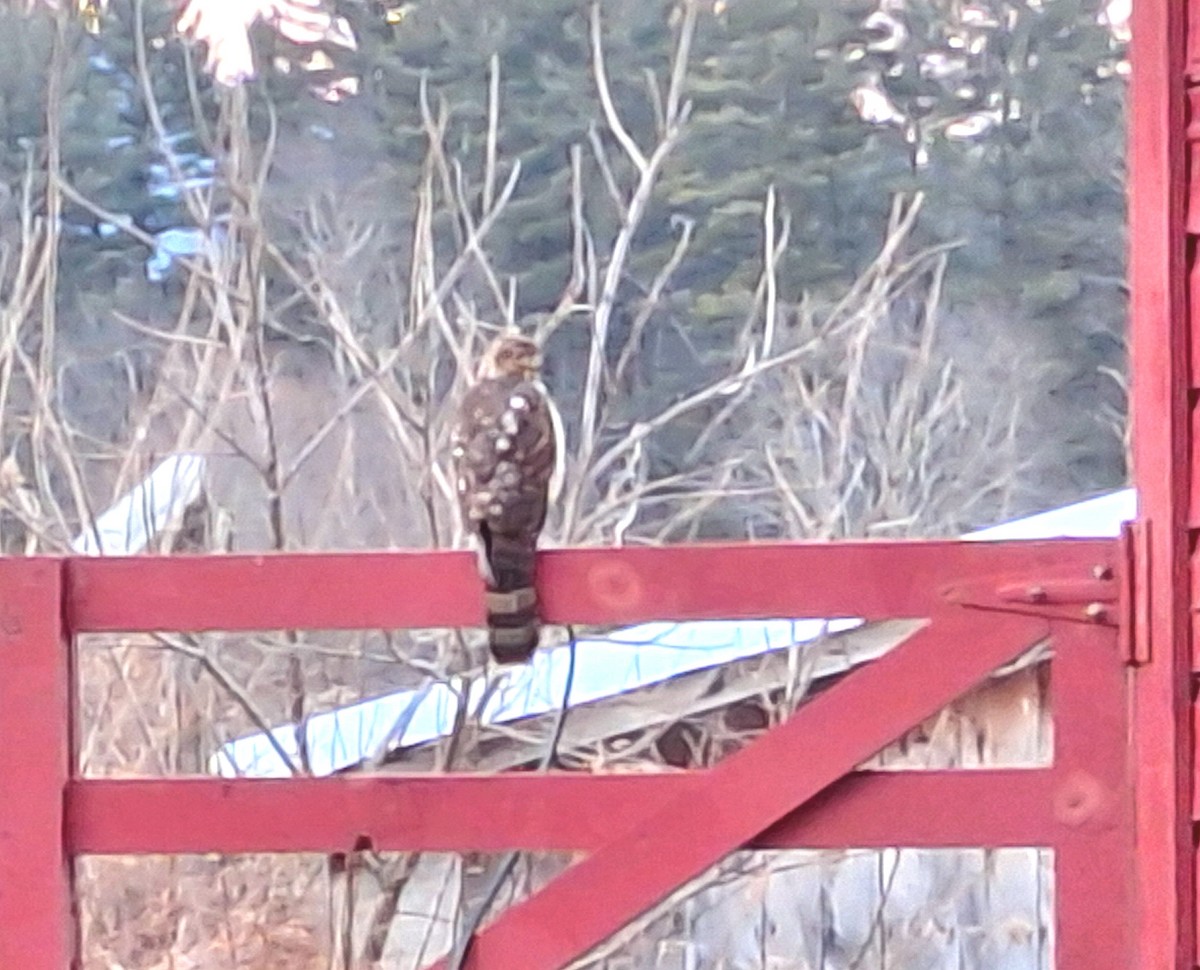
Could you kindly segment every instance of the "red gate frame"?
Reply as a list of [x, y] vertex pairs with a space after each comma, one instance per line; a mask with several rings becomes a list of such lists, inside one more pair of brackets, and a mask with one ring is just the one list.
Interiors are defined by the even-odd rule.
[[[63, 970], [77, 954], [70, 890], [72, 856], [88, 852], [343, 851], [367, 835], [377, 849], [580, 848], [593, 855], [557, 883], [563, 899], [576, 899], [587, 872], [598, 873], [622, 905], [611, 919], [584, 909], [562, 914], [557, 925], [588, 917], [558, 937], [533, 924], [538, 955], [554, 959], [587, 944], [651, 895], [620, 877], [619, 847], [664, 845], [673, 854], [655, 886], [684, 880], [724, 847], [1054, 845], [1060, 970], [1183, 970], [1194, 966], [1196, 925], [1192, 650], [1200, 542], [1200, 336], [1191, 316], [1200, 296], [1195, 239], [1200, 231], [1200, 123], [1187, 128], [1187, 98], [1200, 119], [1200, 21], [1189, 0], [1135, 0], [1129, 138], [1134, 446], [1140, 520], [1134, 543], [1078, 542], [988, 545], [868, 543], [547, 554], [545, 597], [553, 620], [626, 622], [638, 619], [797, 615], [933, 616], [938, 630], [965, 630], [944, 587], [970, 580], [957, 609], [977, 611], [980, 657], [927, 636], [835, 689], [862, 702], [909, 689], [907, 717], [928, 709], [1036, 630], [1054, 634], [1055, 764], [1048, 770], [836, 775], [899, 723], [875, 718], [814, 767], [798, 765], [783, 791], [767, 784], [760, 771], [795, 756], [774, 731], [721, 768], [693, 777], [462, 776], [227, 782], [217, 780], [89, 781], [72, 777], [70, 637], [91, 631], [462, 625], [477, 622], [478, 588], [468, 556], [415, 554], [119, 561], [68, 559], [0, 560], [0, 970]], [[556, 907], [553, 884], [479, 937], [474, 965], [535, 967], [505, 948], [516, 932]], [[724, 779], [752, 784], [757, 799], [743, 815], [730, 801], [704, 801], [721, 822], [711, 833], [696, 824], [695, 802]], [[1080, 622], [1077, 601], [1096, 565], [1115, 568], [1117, 586], [1088, 601], [1117, 613]], [[686, 853], [653, 827], [670, 805], [700, 844]], [[942, 657], [973, 659], [938, 693], [938, 670], [918, 671], [925, 648]], [[1025, 610], [1013, 598], [1049, 577], [1063, 602]], [[781, 578], [774, 596], [746, 589], [754, 574]], [[810, 704], [808, 727], [827, 725], [832, 714]], [[986, 799], [1004, 785], [1004, 808]], [[1132, 790], [1137, 811], [1118, 795]]]
[[[69, 931], [70, 861], [81, 853], [343, 852], [368, 844], [379, 850], [581, 849], [591, 854], [535, 896], [505, 912], [479, 935], [467, 965], [492, 970], [549, 970], [566, 964], [721, 857], [743, 846], [1050, 846], [1055, 850], [1058, 966], [1063, 970], [1124, 970], [1131, 965], [1128, 920], [1133, 841], [1127, 739], [1125, 669], [1132, 655], [1117, 631], [1133, 600], [1124, 590], [1128, 546], [1111, 540], [1011, 543], [911, 542], [721, 545], [649, 549], [556, 551], [544, 555], [545, 608], [551, 623], [791, 616], [929, 617], [933, 621], [899, 647], [806, 704], [795, 716], [710, 770], [682, 775], [595, 778], [561, 774], [260, 780], [91, 780], [71, 777], [69, 637], [85, 632], [381, 628], [479, 625], [482, 596], [472, 557], [463, 553], [0, 560], [0, 652], [10, 660], [0, 686], [0, 779], [25, 779], [0, 802], [0, 926], [22, 930], [0, 933], [0, 967], [59, 970], [74, 961], [77, 942]], [[856, 765], [1047, 635], [1053, 639], [1054, 766], [1045, 769], [853, 774]]]

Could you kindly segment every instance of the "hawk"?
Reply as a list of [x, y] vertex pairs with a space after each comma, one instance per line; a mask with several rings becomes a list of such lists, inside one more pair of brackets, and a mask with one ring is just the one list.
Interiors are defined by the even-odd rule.
[[528, 661], [538, 643], [540, 629], [535, 581], [535, 550], [550, 502], [555, 499], [561, 480], [561, 423], [539, 375], [541, 357], [537, 343], [523, 336], [507, 332], [495, 339], [485, 351], [473, 381], [461, 403], [452, 441], [458, 498], [465, 527], [478, 538], [485, 585], [489, 650], [500, 664]]

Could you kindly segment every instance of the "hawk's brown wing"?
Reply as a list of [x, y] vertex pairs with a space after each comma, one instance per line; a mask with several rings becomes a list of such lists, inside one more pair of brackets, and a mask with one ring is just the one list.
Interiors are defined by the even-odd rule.
[[454, 450], [457, 491], [466, 526], [474, 531], [485, 522], [491, 532], [511, 535], [528, 534], [535, 539], [545, 521], [549, 487], [556, 460], [555, 430], [549, 401], [542, 387], [513, 377], [481, 380], [465, 394], [454, 436]]
[[540, 640], [535, 577], [537, 539], [546, 517], [549, 489], [556, 462], [555, 426], [551, 404], [540, 386], [512, 377], [481, 380], [465, 394], [454, 436], [456, 483], [465, 526], [481, 539], [488, 596], [486, 602], [490, 651], [501, 662], [527, 661]]

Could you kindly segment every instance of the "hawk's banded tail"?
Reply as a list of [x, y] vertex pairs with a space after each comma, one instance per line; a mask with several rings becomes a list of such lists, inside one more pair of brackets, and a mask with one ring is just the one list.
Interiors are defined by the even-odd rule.
[[534, 582], [536, 556], [535, 549], [536, 538], [514, 536], [492, 533], [487, 544], [487, 557], [490, 574], [486, 596], [487, 621], [490, 652], [499, 663], [518, 663], [527, 661], [538, 645], [540, 629], [537, 595]]

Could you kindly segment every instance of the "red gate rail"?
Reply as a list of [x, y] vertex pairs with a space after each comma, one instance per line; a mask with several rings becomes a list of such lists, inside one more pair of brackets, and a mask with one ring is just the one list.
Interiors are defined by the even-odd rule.
[[[973, 579], [1008, 574], [1018, 583], [1032, 576], [1063, 575], [1084, 583], [1099, 562], [1116, 568], [1112, 540], [1059, 540], [1010, 543], [912, 540], [822, 543], [720, 543], [674, 547], [547, 551], [538, 558], [543, 615], [549, 623], [620, 624], [654, 620], [837, 617], [891, 618], [928, 616], [945, 603], [945, 591]], [[161, 631], [408, 628], [481, 625], [484, 603], [474, 555], [464, 552], [398, 552], [392, 553], [298, 554], [65, 559], [67, 622], [72, 633]]]
[[[738, 847], [1047, 846], [1055, 849], [1059, 970], [1124, 970], [1131, 964], [1127, 924], [1132, 841], [1126, 751], [1125, 657], [1117, 640], [1117, 622], [1128, 610], [1124, 548], [1116, 541], [1057, 540], [1013, 543], [915, 542], [713, 545], [647, 549], [551, 551], [543, 556], [540, 577], [549, 622], [622, 623], [660, 619], [808, 617], [928, 618], [920, 632], [802, 706], [796, 715], [709, 770], [678, 774], [619, 776], [544, 775], [347, 777], [282, 780], [163, 779], [95, 780], [74, 777], [70, 757], [70, 637], [86, 632], [378, 628], [479, 624], [482, 598], [472, 556], [458, 553], [409, 553], [0, 560], [0, 780], [0, 969], [61, 970], [76, 957], [69, 915], [71, 858], [89, 853], [344, 852], [368, 844], [379, 850], [495, 851], [507, 848], [583, 850], [588, 856], [535, 896], [503, 913], [479, 935], [467, 965], [488, 970], [551, 970], [564, 965], [711, 864]], [[1055, 762], [1046, 769], [856, 773], [855, 766], [1032, 645], [1051, 637]]]
[[[611, 839], [613, 831], [638, 822], [648, 807], [661, 807], [691, 792], [705, 772], [694, 773], [585, 775], [576, 773], [477, 775], [462, 774], [239, 781], [209, 779], [76, 781], [69, 786], [67, 840], [74, 854], [197, 853], [210, 852], [216, 832], [226, 853], [329, 852], [367, 843], [377, 851], [490, 852], [509, 849], [594, 851]], [[945, 847], [1020, 847], [1034, 845], [1055, 823], [1054, 793], [1060, 783], [1049, 769], [906, 772], [860, 772], [839, 780], [807, 806], [754, 836], [746, 847], [764, 849], [912, 846]]]

